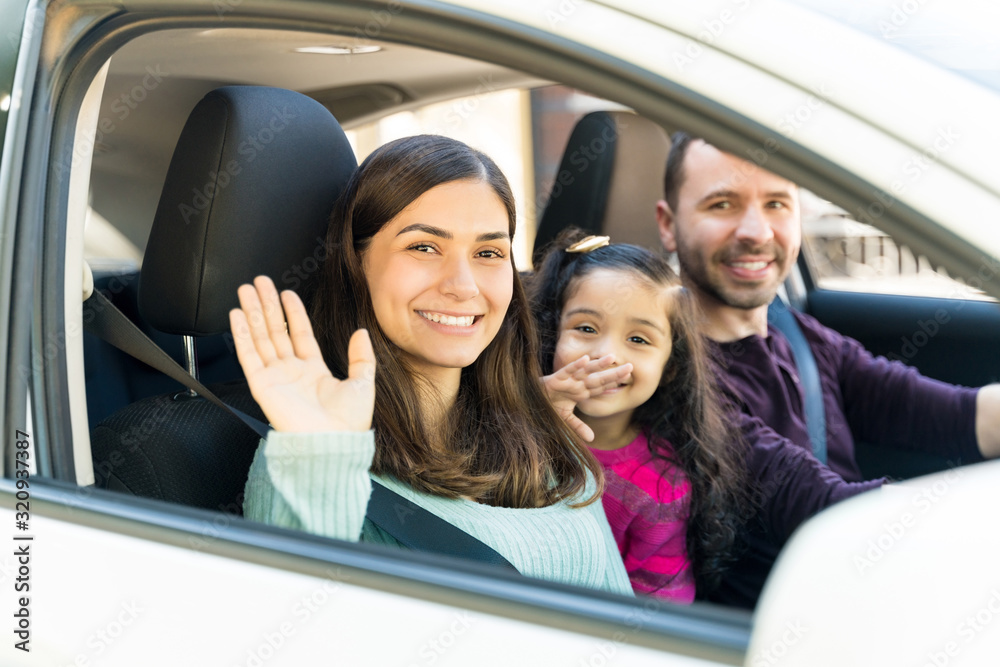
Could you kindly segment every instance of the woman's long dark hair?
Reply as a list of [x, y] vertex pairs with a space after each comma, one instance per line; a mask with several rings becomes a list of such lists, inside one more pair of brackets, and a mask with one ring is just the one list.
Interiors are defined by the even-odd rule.
[[566, 253], [565, 249], [586, 235], [579, 229], [565, 230], [551, 245], [529, 285], [532, 306], [540, 336], [540, 360], [544, 373], [551, 373], [560, 330], [561, 313], [578, 280], [596, 269], [610, 269], [629, 273], [658, 287], [677, 286], [668, 316], [673, 347], [656, 392], [633, 414], [633, 423], [647, 434], [651, 456], [667, 460], [681, 470], [692, 485], [692, 498], [686, 536], [687, 551], [694, 571], [699, 594], [716, 588], [729, 561], [733, 559], [737, 535], [750, 500], [743, 444], [738, 432], [731, 430], [705, 342], [697, 330], [697, 309], [688, 291], [680, 289], [680, 280], [663, 256], [636, 245], [614, 244], [583, 253]]
[[[462, 371], [458, 396], [445, 421], [448, 433], [431, 435], [425, 429], [418, 400], [420, 380], [377, 323], [362, 261], [373, 236], [422, 194], [439, 185], [464, 180], [488, 183], [506, 210], [511, 238], [515, 230], [514, 198], [504, 175], [488, 156], [460, 142], [442, 136], [422, 135], [390, 142], [372, 153], [358, 168], [333, 209], [327, 240], [328, 257], [311, 312], [314, 330], [325, 359], [335, 376], [346, 377], [348, 340], [357, 328], [369, 329], [377, 362], [374, 419], [376, 446], [372, 472], [391, 475], [423, 492], [449, 497], [469, 497], [490, 505], [520, 508], [545, 506], [583, 491], [588, 469], [603, 487], [603, 473], [598, 463], [550, 406], [540, 385], [536, 335], [518, 271], [513, 271], [513, 296], [499, 332], [476, 361]], [[446, 447], [434, 447], [433, 437], [443, 435]], [[575, 502], [586, 505], [600, 497], [596, 494]]]

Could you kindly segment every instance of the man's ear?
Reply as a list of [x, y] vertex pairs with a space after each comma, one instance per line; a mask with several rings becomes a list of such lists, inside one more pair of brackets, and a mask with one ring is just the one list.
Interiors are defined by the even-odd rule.
[[674, 219], [673, 214], [668, 204], [665, 200], [659, 200], [656, 205], [656, 216], [661, 242], [664, 248], [669, 252], [676, 252], [677, 247], [675, 235]]

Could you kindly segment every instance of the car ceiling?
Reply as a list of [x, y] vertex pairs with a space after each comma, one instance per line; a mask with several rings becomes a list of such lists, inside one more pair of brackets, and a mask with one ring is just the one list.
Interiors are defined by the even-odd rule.
[[[164, 30], [144, 35], [128, 43], [112, 56], [100, 109], [91, 180], [91, 206], [140, 249], [144, 247], [173, 149], [189, 112], [207, 92], [222, 85], [241, 84], [274, 86], [296, 90], [314, 97], [330, 109], [346, 129], [398, 111], [488, 90], [546, 85], [546, 81], [506, 68], [449, 54], [409, 46], [320, 33], [228, 28]], [[381, 46], [381, 50], [372, 53], [333, 55], [296, 52], [297, 48], [320, 46]]]

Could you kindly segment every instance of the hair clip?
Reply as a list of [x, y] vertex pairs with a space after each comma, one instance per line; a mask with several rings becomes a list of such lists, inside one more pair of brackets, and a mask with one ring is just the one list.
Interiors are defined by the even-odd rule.
[[610, 236], [599, 236], [591, 235], [567, 247], [565, 252], [570, 253], [586, 253], [605, 246], [609, 245], [610, 241]]

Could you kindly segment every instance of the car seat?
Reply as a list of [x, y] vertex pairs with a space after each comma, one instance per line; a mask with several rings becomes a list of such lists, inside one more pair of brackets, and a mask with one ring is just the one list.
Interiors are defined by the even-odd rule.
[[666, 131], [654, 122], [630, 112], [618, 111], [595, 111], [584, 116], [577, 122], [568, 140], [550, 196], [541, 218], [534, 243], [533, 259], [536, 266], [545, 248], [565, 227], [576, 226], [592, 234], [610, 235], [612, 243], [631, 243], [662, 251], [655, 215], [656, 202], [663, 197], [663, 179], [670, 141]]
[[[138, 287], [138, 308], [144, 320], [161, 332], [195, 338], [229, 332], [228, 311], [237, 305], [236, 288], [258, 274], [270, 275], [279, 289], [295, 289], [308, 304], [325, 255], [326, 230], [333, 205], [357, 165], [351, 146], [335, 118], [317, 101], [293, 91], [267, 87], [231, 86], [211, 91], [192, 110], [173, 154], [145, 252]], [[232, 415], [202, 399], [183, 392], [159, 395], [133, 403], [98, 424], [90, 435], [97, 487], [199, 507], [241, 513], [243, 485], [260, 438]], [[243, 380], [209, 387], [223, 400], [247, 414], [264, 419]]]

